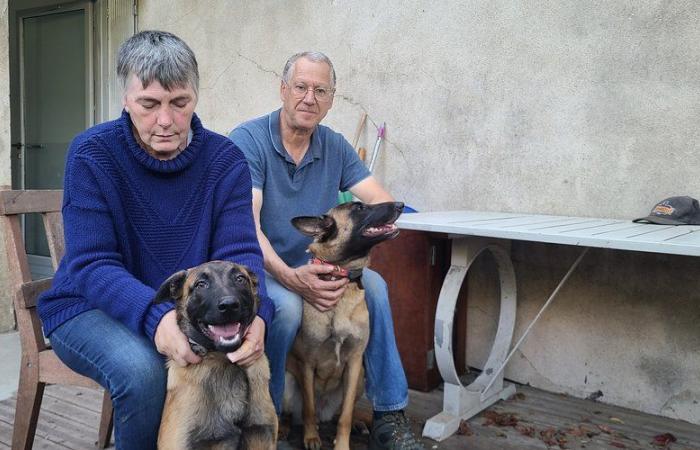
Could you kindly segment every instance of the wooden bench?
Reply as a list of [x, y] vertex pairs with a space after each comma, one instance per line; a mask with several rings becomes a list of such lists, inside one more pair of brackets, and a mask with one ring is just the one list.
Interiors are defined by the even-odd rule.
[[[51, 286], [51, 278], [32, 280], [23, 238], [21, 215], [39, 213], [43, 220], [53, 268], [56, 269], [64, 253], [64, 241], [61, 211], [62, 191], [58, 190], [15, 191], [5, 190], [0, 192], [0, 211], [7, 261], [9, 291], [13, 300], [22, 353], [12, 443], [12, 450], [27, 450], [32, 448], [45, 385], [50, 384], [72, 385], [102, 389], [96, 382], [74, 372], [61, 362], [45, 339], [36, 309], [36, 301], [39, 295]], [[109, 393], [104, 391], [102, 411], [97, 444], [100, 448], [107, 448], [111, 439], [113, 412]]]
[[[402, 215], [397, 222], [400, 228], [448, 234], [452, 241], [452, 257], [451, 266], [444, 280], [439, 296], [435, 320], [434, 339], [436, 361], [444, 383], [443, 411], [426, 422], [422, 435], [440, 441], [452, 435], [458, 428], [461, 420], [469, 419], [500, 399], [506, 399], [515, 392], [515, 387], [503, 381], [503, 370], [512, 356], [525, 339], [529, 332], [591, 247], [681, 255], [700, 256], [700, 226], [673, 226], [636, 223], [628, 220], [470, 211], [447, 211], [409, 214]], [[452, 343], [455, 311], [458, 295], [469, 268], [482, 252], [491, 252], [496, 262], [500, 280], [500, 306], [499, 321], [491, 352], [479, 377], [468, 386], [463, 386], [456, 371]], [[548, 299], [526, 328], [523, 334], [511, 349], [516, 315], [517, 299], [515, 275], [509, 251], [512, 240], [570, 245], [583, 247], [582, 251]]]

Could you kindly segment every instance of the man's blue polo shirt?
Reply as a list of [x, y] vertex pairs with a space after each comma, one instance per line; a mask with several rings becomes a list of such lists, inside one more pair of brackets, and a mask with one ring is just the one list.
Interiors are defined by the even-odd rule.
[[260, 220], [262, 230], [276, 252], [288, 266], [297, 267], [307, 263], [309, 256], [305, 251], [312, 240], [303, 235], [291, 225], [291, 219], [297, 216], [319, 216], [336, 205], [338, 190], [345, 191], [369, 176], [370, 172], [344, 137], [325, 126], [318, 125], [312, 135], [310, 146], [299, 165], [295, 164], [282, 143], [280, 132], [280, 109], [269, 114], [241, 124], [230, 133], [229, 137], [245, 154], [250, 168], [253, 188], [262, 190], [263, 200]]

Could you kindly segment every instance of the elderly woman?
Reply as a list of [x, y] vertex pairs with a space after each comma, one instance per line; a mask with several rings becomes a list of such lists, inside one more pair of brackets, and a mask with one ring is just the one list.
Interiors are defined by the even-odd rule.
[[110, 392], [114, 407], [116, 448], [123, 449], [154, 449], [167, 385], [163, 354], [181, 366], [200, 362], [177, 325], [172, 303], [153, 305], [154, 290], [172, 273], [211, 260], [230, 260], [251, 267], [261, 281], [259, 315], [248, 330], [242, 347], [227, 356], [234, 363], [248, 365], [262, 355], [265, 324], [271, 321], [273, 310], [265, 292], [262, 254], [257, 241], [251, 206], [251, 181], [245, 157], [228, 139], [205, 129], [194, 111], [197, 102], [199, 76], [196, 59], [191, 49], [179, 38], [167, 32], [144, 31], [128, 39], [119, 50], [117, 72], [123, 87], [123, 112], [119, 119], [90, 128], [73, 140], [66, 162], [63, 207], [66, 253], [55, 275], [52, 289], [40, 299], [38, 307], [45, 331], [57, 355], [72, 369], [97, 381]]

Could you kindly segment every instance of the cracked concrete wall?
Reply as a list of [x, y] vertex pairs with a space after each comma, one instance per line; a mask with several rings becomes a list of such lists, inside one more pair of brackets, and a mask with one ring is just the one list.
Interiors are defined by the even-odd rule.
[[[10, 147], [10, 93], [9, 52], [9, 24], [8, 1], [0, 1], [0, 61], [4, 61], [0, 66], [0, 161], [5, 161], [0, 166], [0, 186], [4, 185], [8, 186], [11, 184]], [[15, 323], [11, 297], [5, 290], [0, 295], [0, 333], [13, 329]], [[0, 259], [0, 286], [7, 286], [7, 267], [6, 259], [3, 255]], [[0, 254], [4, 254], [4, 243], [0, 241]]]
[[[139, 29], [158, 28], [176, 32], [194, 48], [201, 66], [202, 86], [198, 112], [208, 127], [224, 134], [240, 122], [279, 107], [279, 74], [288, 55], [309, 48], [326, 52], [336, 64], [338, 91], [326, 123], [351, 139], [362, 111], [370, 115], [359, 144], [371, 150], [379, 123], [387, 122], [387, 137], [374, 174], [398, 197], [419, 210], [469, 209], [619, 218], [644, 216], [656, 201], [672, 195], [700, 196], [699, 158], [700, 76], [698, 53], [700, 3], [689, 1], [538, 2], [480, 1], [339, 2], [335, 1], [276, 2], [155, 0], [139, 2]], [[585, 267], [535, 329], [519, 358], [510, 365], [507, 375], [515, 380], [581, 396], [600, 387], [609, 402], [693, 421], [700, 422], [700, 355], [695, 327], [699, 315], [697, 263], [688, 258], [595, 251], [587, 256]], [[522, 297], [518, 318], [519, 333], [555, 284], [572, 249], [518, 243], [513, 247]], [[473, 311], [469, 331], [469, 363], [479, 368], [490, 345], [487, 323]], [[470, 311], [485, 310], [491, 319], [497, 317], [486, 289], [472, 283]], [[487, 269], [477, 280], [487, 280], [493, 274]]]

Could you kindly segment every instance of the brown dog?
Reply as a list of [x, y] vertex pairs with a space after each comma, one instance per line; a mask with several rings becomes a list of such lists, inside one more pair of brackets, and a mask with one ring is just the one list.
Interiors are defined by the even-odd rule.
[[188, 270], [175, 273], [163, 283], [156, 294], [154, 302], [175, 300], [178, 325], [190, 341], [194, 351], [204, 357], [201, 362], [183, 367], [168, 363], [168, 385], [165, 405], [158, 438], [158, 448], [164, 450], [205, 449], [275, 449], [277, 436], [277, 418], [269, 392], [269, 369], [266, 357], [259, 358], [252, 366], [244, 368], [230, 362], [225, 355], [240, 346], [246, 330], [255, 317], [259, 301], [257, 294], [257, 280], [254, 274], [242, 266], [230, 262], [213, 261]]
[[[354, 202], [339, 205], [320, 217], [297, 217], [292, 220], [293, 225], [303, 233], [314, 238], [308, 250], [314, 255], [313, 263], [329, 263], [337, 266], [331, 277], [348, 277], [350, 281], [342, 297], [333, 309], [322, 313], [308, 302], [304, 302], [302, 324], [287, 361], [287, 369], [293, 376], [302, 394], [303, 402], [304, 444], [308, 450], [320, 450], [321, 443], [317, 428], [317, 419], [323, 421], [330, 420], [342, 405], [338, 422], [335, 443], [335, 450], [348, 450], [354, 404], [363, 391], [364, 374], [362, 362], [369, 335], [369, 318], [361, 281], [362, 269], [368, 265], [370, 249], [379, 242], [396, 237], [399, 231], [394, 223], [403, 209], [403, 203], [393, 202], [371, 205]], [[293, 382], [289, 389], [297, 389]], [[295, 394], [286, 394], [287, 399]]]

